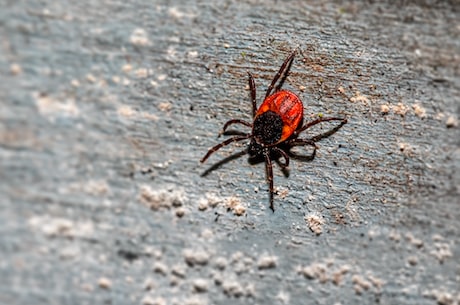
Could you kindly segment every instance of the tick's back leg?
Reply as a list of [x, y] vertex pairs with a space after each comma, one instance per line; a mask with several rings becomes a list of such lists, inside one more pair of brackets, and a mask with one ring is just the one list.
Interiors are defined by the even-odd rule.
[[251, 73], [249, 72], [248, 71], [249, 83], [250, 90], [252, 105], [252, 113], [254, 119], [257, 110], [256, 99], [256, 89], [254, 79]]
[[[290, 68], [295, 55], [297, 50], [294, 50], [286, 59], [281, 66], [279, 70], [272, 81], [266, 92], [265, 99], [269, 96], [270, 96], [274, 87], [276, 83], [280, 78], [283, 75], [282, 79], [286, 76]], [[281, 88], [282, 84], [282, 82], [277, 86], [275, 91], [277, 91]]]
[[303, 131], [313, 126], [322, 122], [333, 121], [333, 120], [340, 121], [341, 121], [341, 123], [340, 127], [347, 123], [347, 119], [345, 118], [330, 117], [326, 118], [323, 117], [307, 123], [295, 132], [297, 135], [301, 133]]
[[274, 199], [274, 193], [273, 174], [273, 168], [269, 153], [270, 152], [265, 152], [267, 153], [264, 153], [266, 168], [266, 173], [269, 186], [269, 196], [270, 208], [274, 213], [274, 207], [273, 203]]

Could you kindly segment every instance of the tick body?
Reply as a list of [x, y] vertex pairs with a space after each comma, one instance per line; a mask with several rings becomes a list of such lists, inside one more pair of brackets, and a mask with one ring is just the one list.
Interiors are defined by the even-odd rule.
[[[263, 103], [257, 109], [255, 83], [252, 74], [248, 72], [252, 107], [253, 123], [238, 119], [233, 119], [226, 122], [223, 128], [223, 134], [232, 124], [239, 124], [252, 128], [251, 133], [235, 136], [224, 141], [211, 148], [199, 162], [205, 162], [209, 156], [219, 149], [234, 142], [246, 140], [251, 140], [246, 151], [251, 157], [263, 157], [265, 161], [267, 178], [269, 186], [270, 198], [270, 207], [274, 212], [273, 200], [274, 194], [272, 160], [272, 156], [282, 157], [285, 162], [280, 162], [278, 158], [278, 163], [282, 169], [286, 169], [289, 165], [289, 149], [295, 146], [304, 146], [309, 145], [314, 148], [313, 157], [317, 148], [315, 142], [311, 139], [302, 139], [298, 137], [300, 133], [310, 127], [319, 123], [327, 121], [341, 121], [340, 127], [347, 122], [346, 118], [328, 117], [322, 117], [311, 122], [303, 124], [303, 113], [304, 109], [303, 104], [299, 97], [293, 92], [280, 89], [288, 73], [296, 52], [295, 50], [286, 59], [281, 66], [278, 72], [267, 89]], [[276, 87], [275, 86], [280, 79], [280, 81]]]
[[[261, 143], [269, 145], [281, 143], [288, 139], [294, 132], [302, 121], [303, 117], [303, 105], [300, 99], [293, 92], [282, 90], [271, 95], [262, 103], [254, 118], [253, 129], [253, 136]], [[275, 132], [270, 132], [271, 128]]]

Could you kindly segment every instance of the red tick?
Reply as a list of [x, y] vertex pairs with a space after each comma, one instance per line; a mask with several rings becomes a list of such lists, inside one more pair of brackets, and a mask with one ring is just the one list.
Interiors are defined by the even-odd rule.
[[[261, 157], [265, 158], [267, 180], [268, 180], [270, 195], [270, 207], [274, 212], [273, 199], [274, 191], [273, 180], [272, 157], [284, 157], [284, 162], [277, 161], [283, 170], [289, 166], [289, 149], [295, 146], [302, 146], [309, 145], [314, 147], [312, 158], [314, 157], [317, 147], [314, 141], [315, 137], [310, 139], [302, 139], [298, 138], [299, 134], [312, 126], [322, 122], [337, 120], [342, 122], [338, 128], [347, 123], [347, 118], [327, 117], [322, 117], [310, 122], [303, 124], [303, 106], [302, 102], [296, 94], [287, 90], [281, 90], [282, 85], [291, 67], [296, 51], [293, 51], [286, 59], [273, 79], [265, 94], [265, 99], [258, 109], [256, 103], [256, 91], [254, 79], [251, 73], [248, 72], [252, 105], [253, 123], [238, 119], [233, 119], [226, 122], [223, 128], [223, 133], [225, 133], [229, 126], [235, 124], [240, 124], [252, 128], [251, 133], [234, 136], [212, 147], [200, 161], [205, 162], [209, 156], [221, 148], [234, 142], [250, 139], [250, 142], [246, 152], [250, 155], [251, 158]], [[279, 79], [279, 84], [275, 87]]]

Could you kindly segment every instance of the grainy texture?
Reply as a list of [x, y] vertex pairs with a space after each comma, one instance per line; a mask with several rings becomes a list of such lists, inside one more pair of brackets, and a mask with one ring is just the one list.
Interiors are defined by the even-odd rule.
[[[458, 121], [460, 114], [460, 4], [455, 1], [348, 2], [272, 1], [219, 1], [213, 4], [191, 1], [5, 1], [0, 12], [0, 210], [0, 304], [408, 304], [460, 304], [460, 137]], [[320, 113], [346, 116], [350, 122], [333, 135], [319, 142], [320, 148], [313, 162], [292, 161], [288, 179], [275, 166], [275, 214], [268, 207], [268, 196], [263, 163], [248, 164], [246, 156], [235, 159], [200, 177], [211, 165], [243, 148], [236, 145], [215, 153], [204, 166], [197, 161], [216, 143], [221, 124], [231, 118], [250, 119], [251, 111], [246, 71], [255, 75], [259, 101], [279, 65], [293, 48], [300, 49], [284, 87], [298, 93], [305, 106], [305, 117], [311, 119]], [[308, 138], [335, 127], [326, 123], [305, 133]]]

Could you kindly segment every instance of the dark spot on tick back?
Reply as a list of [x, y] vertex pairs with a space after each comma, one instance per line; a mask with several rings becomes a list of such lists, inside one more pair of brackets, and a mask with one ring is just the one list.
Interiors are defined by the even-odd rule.
[[254, 137], [258, 139], [261, 143], [268, 144], [272, 144], [278, 142], [281, 137], [282, 133], [283, 125], [283, 121], [281, 117], [276, 113], [272, 111], [267, 111], [256, 118], [254, 122], [254, 132], [253, 130]]

